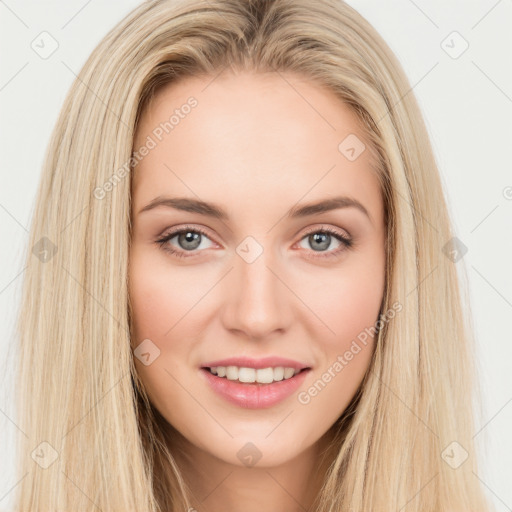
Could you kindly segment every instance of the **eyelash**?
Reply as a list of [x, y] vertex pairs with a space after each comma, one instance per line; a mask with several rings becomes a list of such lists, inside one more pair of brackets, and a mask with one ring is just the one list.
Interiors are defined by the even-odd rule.
[[[320, 233], [324, 234], [328, 234], [332, 236], [342, 243], [341, 247], [332, 251], [325, 252], [312, 251], [318, 253], [308, 257], [315, 258], [338, 258], [347, 249], [351, 248], [353, 244], [353, 241], [332, 228], [328, 227], [324, 228], [314, 228], [308, 231], [302, 236], [301, 240], [312, 234]], [[181, 258], [194, 257], [198, 251], [193, 251], [188, 255], [185, 251], [181, 251], [172, 248], [166, 243], [177, 235], [187, 232], [199, 233], [210, 239], [207, 232], [200, 228], [189, 226], [184, 227], [169, 233], [156, 240], [156, 243], [165, 251], [177, 257]]]

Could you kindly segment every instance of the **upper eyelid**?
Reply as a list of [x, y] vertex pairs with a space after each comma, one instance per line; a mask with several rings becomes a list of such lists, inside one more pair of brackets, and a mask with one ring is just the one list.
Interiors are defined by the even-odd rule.
[[336, 232], [336, 233], [344, 238], [351, 238], [351, 236], [347, 230], [342, 228], [322, 225], [322, 226], [317, 227], [309, 228], [303, 233], [302, 237], [307, 236], [308, 234], [325, 231], [330, 233], [331, 231]]

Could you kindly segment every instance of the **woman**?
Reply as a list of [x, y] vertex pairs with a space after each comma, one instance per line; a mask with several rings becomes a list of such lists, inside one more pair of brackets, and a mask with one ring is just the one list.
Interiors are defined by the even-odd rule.
[[22, 353], [19, 375], [20, 423], [27, 435], [21, 447], [20, 477], [18, 510], [172, 510], [449, 511], [488, 511], [478, 479], [472, 436], [472, 340], [458, 286], [454, 239], [437, 169], [421, 114], [399, 63], [381, 37], [358, 13], [340, 0], [161, 1], [144, 2], [117, 25], [95, 49], [67, 97], [48, 149], [31, 232], [31, 247], [19, 324]]

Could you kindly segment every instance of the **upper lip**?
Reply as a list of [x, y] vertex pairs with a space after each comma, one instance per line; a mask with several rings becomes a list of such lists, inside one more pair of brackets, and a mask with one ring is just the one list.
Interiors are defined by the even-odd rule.
[[282, 357], [272, 356], [257, 359], [241, 356], [243, 357], [235, 357], [213, 361], [202, 364], [202, 368], [208, 368], [222, 366], [233, 366], [260, 369], [271, 367], [286, 367], [293, 368], [297, 370], [301, 370], [306, 368], [310, 368], [310, 366], [294, 360]]

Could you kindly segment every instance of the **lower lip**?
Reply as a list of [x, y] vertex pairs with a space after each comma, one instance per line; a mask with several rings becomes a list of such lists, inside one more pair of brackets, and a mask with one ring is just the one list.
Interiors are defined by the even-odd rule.
[[289, 379], [274, 382], [269, 384], [249, 383], [242, 383], [214, 375], [207, 369], [201, 368], [201, 370], [213, 390], [230, 402], [240, 407], [251, 409], [258, 409], [271, 407], [288, 397], [298, 389], [303, 382], [310, 369], [304, 370]]

